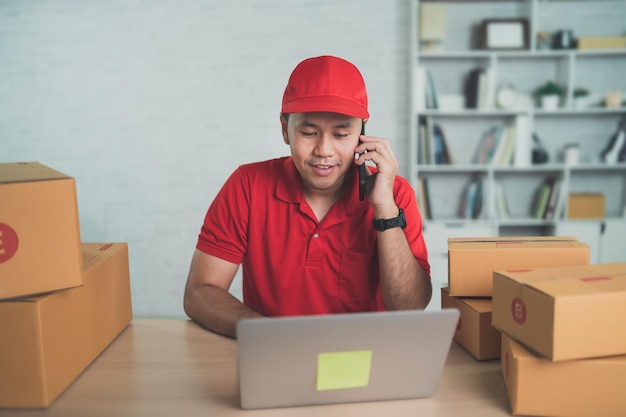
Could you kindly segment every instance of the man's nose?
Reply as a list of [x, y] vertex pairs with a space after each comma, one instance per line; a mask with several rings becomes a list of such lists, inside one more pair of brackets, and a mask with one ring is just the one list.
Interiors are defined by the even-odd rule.
[[334, 154], [334, 139], [331, 134], [324, 134], [320, 136], [315, 149], [317, 155], [322, 156], [330, 156]]

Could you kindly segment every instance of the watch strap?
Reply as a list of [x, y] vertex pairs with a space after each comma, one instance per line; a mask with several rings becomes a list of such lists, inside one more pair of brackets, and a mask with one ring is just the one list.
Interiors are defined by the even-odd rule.
[[406, 227], [406, 219], [403, 210], [399, 208], [399, 213], [397, 217], [392, 218], [388, 219], [372, 219], [374, 229], [380, 231], [384, 231], [388, 229], [399, 227], [403, 229]]

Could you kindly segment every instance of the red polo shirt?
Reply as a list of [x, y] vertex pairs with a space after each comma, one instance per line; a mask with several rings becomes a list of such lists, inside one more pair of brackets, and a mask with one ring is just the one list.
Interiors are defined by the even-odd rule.
[[[232, 174], [209, 207], [197, 244], [199, 250], [236, 264], [242, 264], [243, 291], [244, 303], [259, 313], [269, 316], [300, 315], [384, 310], [380, 292], [376, 233], [372, 225], [373, 212], [368, 202], [358, 200], [356, 174], [349, 179], [354, 185], [342, 200], [336, 203], [319, 223], [302, 194], [299, 175], [290, 157], [282, 158], [241, 166]], [[405, 231], [412, 251], [421, 266], [429, 273], [426, 248], [421, 231], [422, 221], [417, 208], [414, 191], [405, 179], [396, 177], [394, 192], [396, 204], [404, 210], [407, 220]]]

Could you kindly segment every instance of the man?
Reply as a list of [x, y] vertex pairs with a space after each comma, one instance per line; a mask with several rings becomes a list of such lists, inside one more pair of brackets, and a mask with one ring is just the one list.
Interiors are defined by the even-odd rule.
[[[369, 117], [366, 87], [359, 70], [347, 61], [333, 56], [320, 56], [302, 61], [292, 72], [284, 93], [280, 120], [284, 143], [290, 146], [291, 156], [239, 167], [226, 182], [208, 209], [191, 264], [184, 296], [184, 307], [188, 316], [212, 331], [235, 338], [236, 322], [243, 318], [426, 308], [432, 293], [426, 249], [421, 231], [422, 223], [412, 188], [407, 181], [397, 175], [398, 164], [388, 140], [359, 134]], [[358, 167], [367, 161], [376, 165], [376, 170], [367, 168], [367, 197], [360, 202], [358, 186]], [[227, 292], [241, 263], [243, 270], [243, 303]]]

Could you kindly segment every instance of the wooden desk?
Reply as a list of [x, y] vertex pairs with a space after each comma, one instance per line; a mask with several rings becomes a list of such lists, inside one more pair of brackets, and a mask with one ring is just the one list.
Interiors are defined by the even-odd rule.
[[186, 320], [134, 320], [122, 333], [48, 409], [0, 409], [0, 416], [20, 417], [41, 415], [70, 417], [111, 416], [121, 417], [160, 416], [186, 417], [195, 416], [350, 416], [458, 416], [471, 417], [510, 416], [499, 361], [477, 362], [454, 342], [437, 391], [434, 398], [259, 410], [242, 410], [239, 401], [236, 355], [237, 346], [236, 341], [218, 336]]

